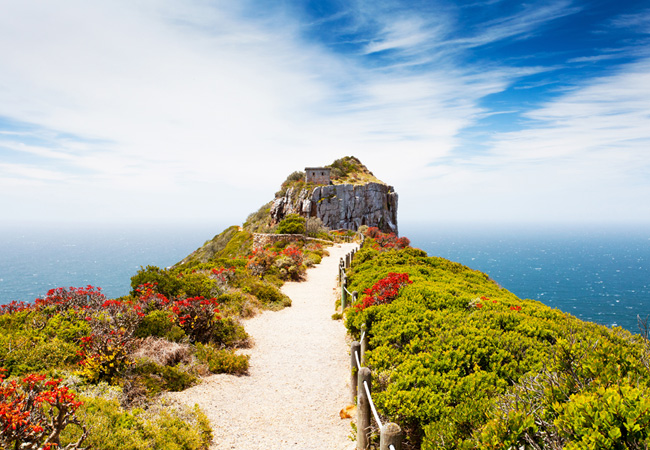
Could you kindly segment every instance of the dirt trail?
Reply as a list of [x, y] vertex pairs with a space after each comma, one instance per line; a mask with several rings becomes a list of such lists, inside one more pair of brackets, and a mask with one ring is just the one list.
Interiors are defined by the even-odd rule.
[[345, 328], [341, 321], [332, 320], [336, 295], [336, 281], [339, 259], [354, 248], [356, 244], [342, 244], [328, 249], [330, 256], [324, 258], [318, 266], [307, 271], [307, 281], [286, 283], [281, 290], [292, 299], [292, 306], [277, 312], [266, 311], [245, 322], [245, 328], [255, 341], [253, 347], [245, 352], [251, 354], [249, 376], [214, 375], [205, 379], [202, 384], [172, 396], [191, 405], [198, 403], [210, 419], [214, 432], [214, 443], [211, 449], [262, 450], [298, 449], [305, 450], [349, 450], [355, 447], [349, 437], [351, 430], [350, 421], [340, 419], [339, 412], [348, 402], [349, 384], [349, 356]]

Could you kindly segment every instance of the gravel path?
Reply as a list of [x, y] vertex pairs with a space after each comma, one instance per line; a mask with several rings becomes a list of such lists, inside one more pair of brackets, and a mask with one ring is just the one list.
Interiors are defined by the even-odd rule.
[[328, 249], [330, 256], [324, 258], [318, 266], [307, 271], [307, 281], [286, 283], [281, 290], [292, 299], [292, 306], [277, 312], [264, 311], [243, 324], [254, 341], [253, 347], [245, 351], [251, 355], [249, 375], [240, 377], [225, 375], [215, 375], [205, 378], [202, 384], [171, 396], [191, 405], [198, 403], [210, 419], [214, 432], [212, 449], [263, 450], [299, 449], [304, 450], [349, 450], [356, 447], [349, 437], [351, 432], [350, 421], [341, 419], [338, 412], [349, 403], [349, 352], [344, 325], [331, 319], [337, 292], [336, 281], [339, 260], [357, 244], [342, 244]]

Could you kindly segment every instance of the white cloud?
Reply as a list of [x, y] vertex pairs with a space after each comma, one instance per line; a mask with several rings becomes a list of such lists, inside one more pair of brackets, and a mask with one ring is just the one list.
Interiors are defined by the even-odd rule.
[[[482, 118], [495, 113], [480, 105], [484, 97], [504, 90], [516, 79], [549, 69], [542, 67], [515, 68], [458, 64], [457, 59], [467, 47], [530, 34], [547, 22], [575, 12], [569, 2], [557, 2], [541, 8], [530, 8], [510, 17], [490, 23], [463, 42], [448, 40], [457, 25], [443, 10], [434, 17], [372, 13], [380, 31], [366, 42], [365, 55], [342, 55], [301, 37], [303, 24], [286, 10], [249, 16], [246, 2], [156, 1], [75, 2], [0, 1], [3, 13], [0, 17], [0, 116], [31, 125], [0, 133], [0, 154], [28, 158], [28, 162], [3, 162], [0, 166], [4, 210], [18, 211], [27, 218], [46, 213], [53, 220], [92, 205], [97, 218], [134, 219], [240, 219], [270, 198], [286, 174], [308, 165], [326, 164], [343, 155], [357, 155], [381, 178], [395, 185], [401, 196], [401, 215], [437, 219], [441, 213], [465, 218], [479, 212], [489, 214], [493, 201], [527, 203], [521, 187], [541, 201], [560, 196], [569, 179], [586, 171], [572, 161], [585, 155], [585, 146], [601, 153], [588, 159], [594, 174], [612, 167], [607, 149], [613, 145], [625, 147], [628, 160], [617, 159], [622, 174], [627, 164], [643, 165], [645, 157], [631, 141], [620, 141], [621, 132], [640, 139], [646, 97], [634, 94], [646, 80], [641, 66], [626, 79], [604, 79], [529, 114], [542, 125], [522, 132], [493, 136], [492, 152], [451, 164], [463, 130]], [[551, 197], [547, 186], [537, 185], [561, 159], [571, 161], [564, 165], [566, 183], [555, 186]], [[366, 60], [387, 49], [400, 55], [396, 61], [374, 66]], [[413, 66], [425, 63], [434, 69], [420, 70]]]
[[650, 59], [624, 66], [618, 73], [593, 80], [528, 113], [535, 125], [519, 131], [495, 134], [486, 152], [473, 157], [466, 157], [452, 165], [437, 170], [437, 178], [432, 184], [455, 193], [448, 201], [464, 204], [463, 209], [472, 212], [484, 211], [489, 216], [490, 207], [511, 212], [503, 218], [510, 220], [574, 221], [621, 222], [646, 222], [650, 216], [650, 205], [647, 201], [650, 190], [650, 161], [647, 150], [650, 146]]

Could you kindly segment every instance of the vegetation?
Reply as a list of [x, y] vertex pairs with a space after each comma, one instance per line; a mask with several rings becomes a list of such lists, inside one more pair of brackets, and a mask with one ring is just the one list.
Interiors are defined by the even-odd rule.
[[305, 234], [305, 227], [306, 219], [300, 215], [294, 214], [289, 214], [279, 223], [276, 232], [279, 234]]
[[373, 372], [373, 398], [382, 416], [401, 425], [406, 433], [406, 448], [436, 449], [440, 448], [545, 449], [647, 448], [650, 443], [650, 347], [646, 338], [618, 328], [611, 329], [581, 320], [535, 301], [521, 299], [497, 285], [484, 274], [441, 258], [429, 257], [423, 251], [405, 246], [389, 236], [367, 237], [364, 248], [357, 253], [349, 275], [350, 289], [366, 293], [347, 313], [346, 324], [356, 338], [364, 327], [369, 338], [367, 361]]
[[[206, 449], [211, 439], [206, 417], [198, 410], [158, 407], [160, 393], [185, 389], [199, 381], [199, 377], [210, 373], [247, 374], [249, 356], [237, 354], [237, 349], [250, 345], [249, 337], [241, 324], [241, 318], [252, 316], [259, 309], [280, 309], [292, 303], [279, 289], [285, 280], [300, 280], [308, 266], [318, 263], [325, 253], [321, 244], [281, 241], [261, 249], [253, 250], [251, 233], [238, 227], [230, 227], [178, 264], [166, 269], [153, 266], [142, 267], [131, 279], [132, 290], [128, 296], [108, 300], [96, 286], [54, 289], [32, 303], [15, 302], [0, 307], [0, 442], [3, 448], [70, 449], [87, 447], [124, 449], [151, 448]], [[289, 227], [296, 223], [304, 228], [305, 220], [300, 218], [284, 224]]]
[[337, 160], [327, 167], [331, 168], [330, 176], [333, 184], [363, 184], [373, 182], [383, 184], [385, 184], [375, 177], [359, 159], [353, 156], [348, 156]]

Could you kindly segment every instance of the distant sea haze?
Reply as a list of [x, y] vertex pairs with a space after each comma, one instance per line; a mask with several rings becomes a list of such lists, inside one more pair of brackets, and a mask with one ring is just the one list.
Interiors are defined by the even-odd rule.
[[[444, 227], [439, 225], [400, 224], [400, 234], [410, 238], [413, 246], [423, 249], [431, 256], [440, 256], [484, 272], [502, 286], [522, 298], [531, 298], [570, 313], [582, 319], [609, 326], [619, 326], [638, 333], [637, 315], [650, 315], [650, 231], [642, 227], [545, 229], [524, 228]], [[113, 298], [128, 294], [130, 290], [130, 279], [141, 266], [167, 267], [179, 261], [230, 224], [215, 224], [195, 227], [76, 229], [55, 230], [29, 229], [5, 229], [0, 234], [0, 304], [14, 300], [31, 301], [46, 294], [49, 288], [92, 285], [101, 287], [107, 297]]]

